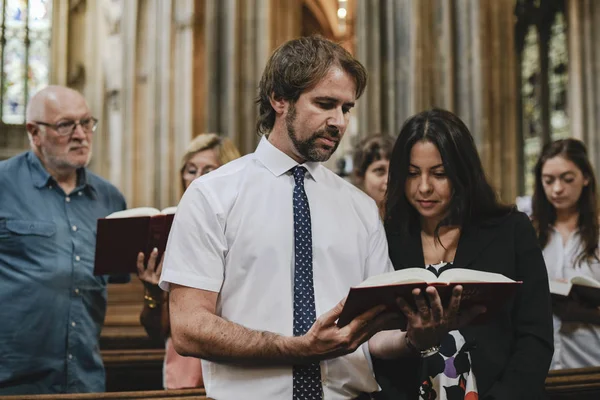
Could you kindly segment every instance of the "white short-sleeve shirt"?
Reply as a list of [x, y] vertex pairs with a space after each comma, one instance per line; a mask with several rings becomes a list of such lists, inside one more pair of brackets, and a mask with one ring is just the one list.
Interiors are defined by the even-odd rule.
[[[293, 285], [294, 263], [293, 195], [294, 179], [289, 170], [298, 164], [263, 137], [255, 152], [232, 162], [194, 181], [186, 191], [178, 207], [167, 245], [160, 286], [167, 291], [172, 283], [219, 293], [216, 308], [217, 316], [255, 330], [268, 331], [287, 336], [293, 336]], [[320, 164], [308, 162], [305, 187], [311, 213], [315, 299], [317, 316], [329, 311], [347, 294], [350, 287], [373, 275], [391, 271], [386, 238], [375, 202], [365, 194]], [[222, 400], [235, 399], [292, 399], [292, 367], [243, 367], [202, 360], [207, 396]], [[321, 362], [322, 381], [325, 399], [352, 399], [362, 392], [371, 392], [379, 390], [368, 358], [368, 346], [364, 346], [348, 356]]]
[[[590, 324], [574, 322], [562, 322], [555, 314], [553, 318], [554, 326], [554, 353], [550, 369], [557, 369], [591, 367], [600, 365], [600, 326]], [[581, 251], [581, 238], [578, 232], [573, 232], [564, 245], [560, 232], [551, 229], [548, 243], [543, 251], [544, 259], [547, 267], [549, 279], [554, 280], [568, 280], [578, 275], [600, 280], [600, 263], [584, 261], [579, 265], [576, 264], [577, 257]]]

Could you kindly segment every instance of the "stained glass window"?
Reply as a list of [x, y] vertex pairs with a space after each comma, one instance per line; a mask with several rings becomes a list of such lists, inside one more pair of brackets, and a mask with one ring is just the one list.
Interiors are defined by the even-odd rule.
[[0, 36], [0, 115], [2, 123], [9, 124], [23, 124], [25, 119], [25, 107], [33, 94], [48, 84], [49, 79], [52, 0], [0, 0], [0, 19], [1, 23]]
[[569, 120], [567, 98], [568, 74], [567, 25], [564, 10], [564, 2], [554, 1], [517, 0], [516, 14], [518, 18], [517, 29], [517, 38], [521, 64], [520, 78], [521, 86], [521, 135], [523, 150], [521, 155], [522, 165], [522, 174], [520, 178], [521, 194], [532, 195], [534, 183], [533, 169], [543, 146], [547, 142], [569, 136]]

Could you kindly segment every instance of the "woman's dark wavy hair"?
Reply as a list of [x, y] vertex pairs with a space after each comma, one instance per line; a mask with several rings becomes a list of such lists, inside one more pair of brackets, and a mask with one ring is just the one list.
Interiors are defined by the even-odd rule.
[[596, 189], [597, 185], [595, 176], [587, 154], [587, 149], [581, 141], [569, 138], [555, 141], [548, 144], [544, 147], [534, 169], [535, 179], [534, 193], [532, 200], [532, 219], [538, 234], [538, 240], [543, 249], [548, 243], [551, 229], [556, 221], [556, 211], [545, 195], [542, 179], [542, 170], [544, 165], [549, 159], [560, 156], [574, 163], [588, 181], [588, 185], [583, 187], [577, 206], [579, 211], [578, 226], [583, 245], [582, 249], [576, 260], [578, 266], [584, 261], [598, 260], [599, 227], [597, 197]]
[[420, 229], [420, 221], [418, 212], [407, 200], [405, 188], [409, 170], [411, 149], [418, 142], [430, 142], [436, 146], [440, 154], [446, 174], [452, 185], [452, 194], [447, 215], [436, 227], [434, 235], [439, 241], [439, 228], [447, 225], [463, 227], [470, 224], [479, 224], [490, 218], [507, 215], [514, 210], [514, 206], [503, 205], [499, 201], [497, 195], [487, 180], [472, 136], [464, 123], [454, 114], [448, 111], [435, 108], [414, 115], [405, 122], [396, 141], [390, 161], [386, 207], [385, 224], [387, 233], [407, 235], [416, 229]]
[[270, 57], [264, 70], [259, 86], [259, 94], [256, 101], [259, 106], [259, 116], [257, 122], [257, 133], [269, 133], [274, 126], [276, 114], [270, 103], [270, 96], [279, 99], [283, 99], [293, 102], [297, 101], [301, 94], [318, 84], [327, 74], [332, 66], [338, 66], [354, 79], [356, 87], [356, 100], [362, 95], [367, 83], [367, 72], [364, 66], [340, 45], [317, 35], [291, 40], [278, 47]]

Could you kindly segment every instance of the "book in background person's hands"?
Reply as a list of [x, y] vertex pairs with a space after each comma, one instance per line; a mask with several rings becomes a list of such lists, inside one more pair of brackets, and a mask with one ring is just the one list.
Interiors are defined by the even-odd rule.
[[154, 248], [158, 249], [157, 261], [161, 258], [166, 246], [168, 236], [177, 207], [169, 207], [162, 210], [149, 207], [139, 207], [113, 213], [105, 218], [98, 219], [97, 228], [94, 275], [136, 273], [137, 256], [139, 252], [145, 253], [145, 263], [147, 263], [150, 253]]
[[434, 286], [438, 292], [444, 307], [448, 305], [453, 287], [460, 284], [463, 288], [460, 310], [464, 310], [476, 305], [482, 305], [486, 307], [486, 312], [476, 317], [472, 324], [484, 323], [504, 306], [514, 294], [520, 282], [515, 281], [500, 274], [468, 269], [456, 268], [451, 268], [444, 271], [438, 276], [424, 268], [408, 268], [371, 277], [356, 286], [351, 288], [337, 323], [339, 327], [345, 326], [362, 313], [380, 304], [385, 304], [390, 311], [397, 311], [399, 317], [386, 329], [406, 329], [407, 320], [398, 307], [396, 301], [397, 297], [402, 297], [409, 305], [416, 307], [412, 291], [417, 288], [423, 291], [429, 286]]
[[597, 307], [600, 306], [600, 282], [590, 277], [580, 276], [576, 276], [568, 280], [550, 280], [549, 283], [550, 292], [557, 300], [570, 298], [573, 300], [582, 301], [591, 306]]

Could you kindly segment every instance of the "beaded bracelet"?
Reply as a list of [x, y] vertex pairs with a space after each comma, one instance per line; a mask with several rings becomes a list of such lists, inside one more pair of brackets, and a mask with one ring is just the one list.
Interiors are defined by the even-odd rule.
[[151, 309], [154, 309], [161, 305], [161, 302], [155, 299], [147, 293], [144, 296], [144, 300], [146, 305]]
[[441, 347], [440, 345], [433, 346], [429, 348], [423, 350], [419, 350], [409, 339], [407, 333], [405, 336], [405, 342], [407, 347], [414, 352], [416, 352], [420, 354], [421, 358], [426, 358], [430, 356], [438, 353]]

